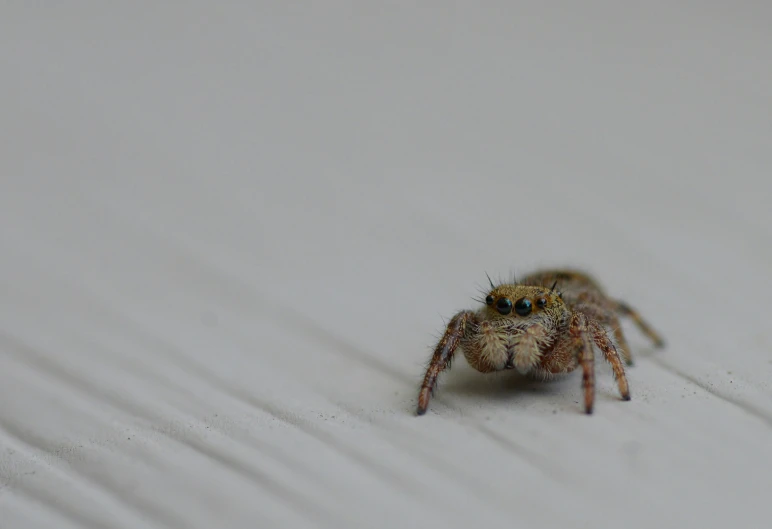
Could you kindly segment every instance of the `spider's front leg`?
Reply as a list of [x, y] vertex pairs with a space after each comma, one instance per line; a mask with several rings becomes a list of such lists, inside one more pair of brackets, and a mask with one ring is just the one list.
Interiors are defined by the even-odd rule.
[[422, 415], [426, 412], [437, 378], [442, 371], [449, 367], [453, 356], [465, 333], [468, 324], [477, 322], [475, 314], [469, 311], [464, 311], [455, 315], [450, 321], [442, 338], [437, 345], [426, 373], [419, 393], [417, 411], [417, 415]]

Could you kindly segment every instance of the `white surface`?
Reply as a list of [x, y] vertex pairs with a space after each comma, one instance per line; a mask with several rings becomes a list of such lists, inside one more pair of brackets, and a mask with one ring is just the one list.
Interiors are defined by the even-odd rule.
[[[486, 4], [338, 3], [253, 7], [208, 3], [34, 6], [32, 2], [6, 2], [0, 18], [2, 81], [0, 164], [0, 528], [503, 527], [542, 528], [767, 527], [772, 509], [772, 334], [770, 327], [772, 115], [772, 40], [769, 3], [645, 3]], [[633, 326], [625, 326], [638, 363], [629, 372], [633, 401], [619, 401], [609, 367], [599, 364], [596, 412], [583, 416], [579, 375], [547, 385], [524, 383], [515, 376], [484, 377], [457, 361], [425, 417], [413, 416], [419, 379], [443, 320], [469, 305], [486, 278], [560, 263], [589, 268], [612, 293], [637, 307], [668, 340], [668, 349], [655, 352]]]

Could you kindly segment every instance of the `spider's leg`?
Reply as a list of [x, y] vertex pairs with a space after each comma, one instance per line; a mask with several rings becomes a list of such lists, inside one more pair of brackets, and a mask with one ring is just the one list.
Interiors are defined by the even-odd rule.
[[594, 343], [600, 348], [613, 370], [615, 378], [617, 382], [620, 394], [624, 400], [630, 400], [630, 392], [623, 365], [618, 352], [616, 348], [609, 338], [606, 331], [599, 324], [591, 323], [589, 331], [591, 332]]
[[621, 327], [621, 324], [619, 320], [616, 316], [611, 316], [609, 319], [609, 326], [613, 328], [614, 337], [617, 343], [617, 350], [627, 365], [632, 367], [633, 361], [630, 349], [628, 343]]
[[470, 319], [474, 321], [475, 319], [474, 313], [467, 311], [459, 313], [452, 318], [448, 324], [445, 333], [437, 345], [427, 370], [419, 393], [417, 411], [417, 415], [422, 415], [426, 412], [437, 378], [442, 371], [449, 367], [452, 358], [465, 332], [467, 323]]
[[631, 318], [642, 332], [653, 341], [656, 347], [663, 347], [665, 343], [661, 336], [643, 319], [637, 311], [624, 302], [620, 301], [616, 301], [616, 310], [621, 314]]
[[582, 385], [584, 393], [585, 407], [586, 414], [592, 414], [593, 410], [595, 391], [594, 354], [592, 343], [589, 336], [590, 331], [587, 327], [584, 316], [575, 315], [571, 323], [571, 334], [576, 345], [577, 357], [583, 372]]

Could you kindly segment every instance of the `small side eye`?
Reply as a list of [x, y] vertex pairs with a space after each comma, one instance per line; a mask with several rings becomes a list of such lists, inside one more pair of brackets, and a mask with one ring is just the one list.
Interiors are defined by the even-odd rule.
[[506, 298], [502, 298], [497, 301], [496, 307], [499, 313], [503, 315], [509, 314], [512, 310], [512, 301]]
[[486, 304], [488, 305], [492, 305], [494, 301], [494, 299], [492, 295], [488, 295], [485, 300]]
[[536, 303], [539, 308], [543, 308], [547, 305], [547, 301], [545, 298], [541, 298], [537, 300], [537, 303]]
[[520, 298], [515, 304], [515, 311], [518, 315], [522, 316], [526, 316], [530, 314], [532, 310], [532, 305], [531, 301], [527, 298]]

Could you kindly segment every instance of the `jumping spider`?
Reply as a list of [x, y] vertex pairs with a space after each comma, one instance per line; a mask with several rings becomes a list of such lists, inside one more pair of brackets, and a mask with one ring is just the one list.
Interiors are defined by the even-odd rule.
[[[594, 346], [598, 347], [611, 366], [623, 400], [630, 400], [630, 394], [620, 354], [628, 365], [632, 364], [629, 348], [617, 316], [629, 316], [657, 347], [665, 345], [662, 339], [633, 308], [623, 302], [608, 297], [596, 281], [587, 274], [573, 270], [544, 270], [529, 275], [518, 283], [494, 285], [489, 277], [491, 288], [479, 310], [459, 312], [451, 319], [443, 336], [437, 345], [425, 375], [418, 399], [417, 415], [422, 415], [426, 412], [438, 375], [449, 366], [456, 350], [460, 346], [468, 363], [483, 374], [512, 368], [525, 375], [544, 379], [571, 372], [581, 365], [583, 374], [584, 406], [587, 414], [592, 414], [595, 391], [594, 368]], [[617, 345], [608, 336], [609, 329], [613, 334]]]

